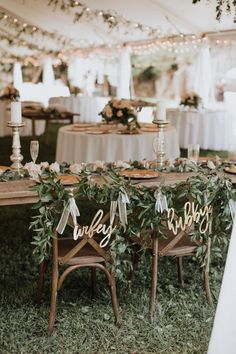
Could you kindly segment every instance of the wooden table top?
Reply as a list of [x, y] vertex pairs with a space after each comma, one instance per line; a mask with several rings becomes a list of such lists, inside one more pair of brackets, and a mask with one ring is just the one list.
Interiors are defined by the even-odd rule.
[[26, 204], [35, 203], [38, 201], [38, 197], [37, 192], [33, 191], [29, 189], [30, 186], [35, 185], [35, 182], [31, 180], [23, 180], [23, 179], [18, 181], [0, 182], [0, 205], [11, 205]]
[[[0, 206], [6, 205], [10, 205], [29, 204], [38, 202], [38, 197], [37, 192], [30, 190], [29, 187], [35, 185], [36, 181], [23, 179], [18, 181], [0, 182]], [[180, 182], [184, 181], [188, 178], [192, 176], [197, 175], [197, 173], [190, 172], [188, 173], [173, 173], [163, 174], [165, 178], [165, 185], [173, 185]], [[158, 186], [159, 182], [160, 182], [160, 178], [154, 178], [156, 179], [133, 180], [133, 184], [142, 184], [146, 186]], [[230, 174], [226, 173], [225, 175], [230, 178], [233, 184], [236, 184], [236, 174]]]

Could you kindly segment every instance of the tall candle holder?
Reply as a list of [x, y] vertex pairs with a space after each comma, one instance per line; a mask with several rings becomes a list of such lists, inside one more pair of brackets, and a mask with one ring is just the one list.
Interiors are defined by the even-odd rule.
[[168, 160], [169, 159], [166, 159], [165, 139], [164, 133], [169, 123], [169, 122], [165, 120], [159, 120], [156, 118], [155, 117], [152, 123], [157, 125], [158, 133], [157, 131], [157, 136], [154, 138], [153, 143], [153, 148], [156, 155], [156, 159], [157, 167], [158, 167], [162, 168]]
[[10, 167], [17, 172], [21, 170], [23, 166], [21, 163], [22, 159], [23, 161], [23, 156], [21, 153], [20, 136], [19, 131], [20, 133], [20, 128], [21, 128], [26, 125], [25, 124], [24, 122], [18, 123], [14, 123], [10, 121], [10, 122], [7, 123], [8, 127], [12, 128], [13, 134], [12, 151], [12, 155], [10, 156], [10, 160], [13, 162], [11, 166]]

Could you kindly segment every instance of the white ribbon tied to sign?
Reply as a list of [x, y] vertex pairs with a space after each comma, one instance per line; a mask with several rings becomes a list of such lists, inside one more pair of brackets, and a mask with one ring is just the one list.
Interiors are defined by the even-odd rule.
[[154, 194], [155, 200], [156, 198], [155, 206], [155, 210], [156, 214], [158, 212], [163, 213], [164, 210], [168, 210], [168, 205], [166, 196], [160, 191], [158, 190], [156, 190]]
[[231, 199], [229, 201], [229, 206], [231, 214], [231, 215], [233, 222], [235, 222], [236, 210], [236, 201], [235, 201]]
[[129, 198], [124, 188], [122, 187], [121, 186], [117, 201], [111, 201], [110, 210], [110, 224], [112, 225], [114, 221], [116, 210], [118, 204], [118, 208], [120, 221], [123, 227], [125, 228], [127, 223], [127, 211], [126, 204], [129, 204], [130, 202]]
[[80, 213], [75, 201], [75, 198], [72, 196], [71, 195], [65, 206], [59, 222], [57, 226], [56, 231], [60, 234], [62, 234], [63, 233], [68, 221], [69, 215], [73, 216], [72, 217], [73, 223], [75, 227], [77, 224], [77, 216], [80, 216]]

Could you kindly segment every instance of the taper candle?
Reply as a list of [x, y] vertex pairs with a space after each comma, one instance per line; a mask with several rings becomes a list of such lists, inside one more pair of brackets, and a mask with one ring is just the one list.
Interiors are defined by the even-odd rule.
[[21, 106], [21, 102], [11, 102], [11, 123], [18, 124], [22, 123], [22, 117]]
[[157, 120], [167, 121], [166, 120], [166, 104], [164, 100], [158, 100], [156, 108], [156, 116]]

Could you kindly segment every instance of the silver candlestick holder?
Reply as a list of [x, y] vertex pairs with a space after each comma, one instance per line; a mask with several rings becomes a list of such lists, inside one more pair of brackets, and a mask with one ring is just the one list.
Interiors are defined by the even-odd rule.
[[20, 135], [19, 133], [21, 128], [25, 126], [25, 124], [24, 122], [20, 123], [12, 123], [11, 121], [7, 123], [8, 127], [12, 128], [13, 133], [12, 150], [12, 154], [10, 157], [10, 159], [12, 162], [11, 168], [16, 171], [20, 171], [21, 170], [23, 166], [21, 163], [21, 162], [23, 159], [23, 155], [21, 154]]
[[158, 128], [157, 136], [154, 138], [153, 143], [153, 148], [156, 155], [156, 157], [157, 167], [158, 167], [162, 168], [166, 163], [169, 160], [167, 159], [166, 158], [165, 139], [164, 133], [169, 123], [170, 122], [163, 120], [154, 119], [152, 123], [157, 125], [157, 130]]

